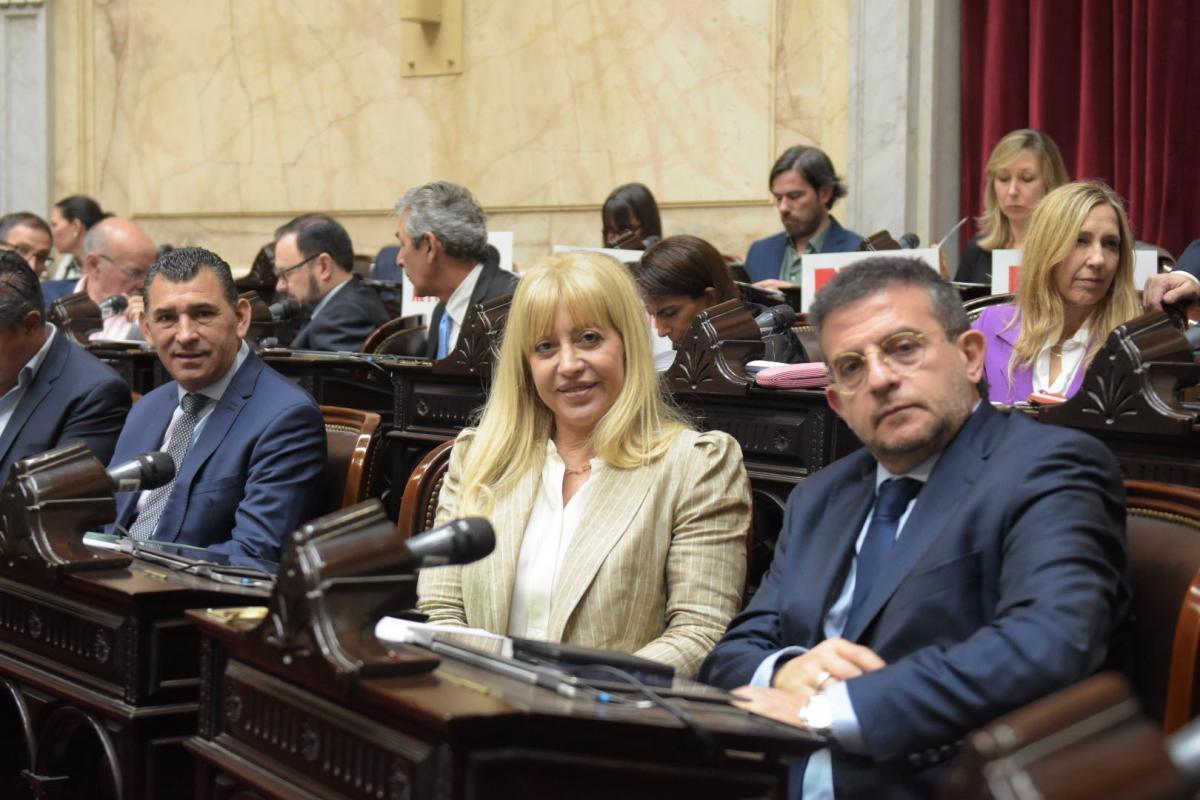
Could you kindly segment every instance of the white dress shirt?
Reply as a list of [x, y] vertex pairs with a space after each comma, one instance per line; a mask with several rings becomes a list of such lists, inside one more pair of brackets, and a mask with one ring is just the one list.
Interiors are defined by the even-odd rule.
[[470, 299], [474, 291], [483, 268], [483, 264], [477, 264], [458, 286], [445, 304], [445, 314], [451, 319], [451, 324], [446, 349], [447, 353], [453, 351], [470, 304]]
[[1063, 394], [1069, 388], [1076, 373], [1083, 363], [1089, 342], [1089, 326], [1085, 325], [1080, 327], [1072, 338], [1063, 342], [1062, 347], [1060, 372], [1056, 381], [1050, 381], [1051, 346], [1046, 346], [1038, 353], [1033, 366], [1033, 391]]
[[514, 582], [508, 629], [508, 635], [541, 640], [547, 639], [551, 602], [564, 557], [577, 530], [595, 473], [605, 468], [604, 462], [592, 458], [589, 478], [564, 507], [562, 500], [562, 490], [566, 467], [552, 440], [547, 442], [547, 455], [542, 471], [542, 478], [523, 537]]

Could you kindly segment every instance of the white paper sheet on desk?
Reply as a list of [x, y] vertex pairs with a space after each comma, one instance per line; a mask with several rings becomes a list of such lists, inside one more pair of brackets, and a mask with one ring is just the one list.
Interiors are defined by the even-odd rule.
[[393, 644], [413, 644], [428, 647], [435, 636], [441, 639], [450, 639], [460, 645], [473, 646], [488, 652], [497, 652], [507, 657], [511, 657], [511, 641], [508, 637], [495, 634], [479, 628], [422, 623], [391, 617], [384, 617], [376, 624], [375, 635], [380, 641]]

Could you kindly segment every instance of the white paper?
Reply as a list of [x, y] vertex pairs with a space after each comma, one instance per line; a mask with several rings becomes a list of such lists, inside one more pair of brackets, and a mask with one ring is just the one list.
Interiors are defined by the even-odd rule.
[[870, 258], [882, 256], [898, 256], [923, 260], [936, 272], [940, 273], [939, 250], [935, 247], [914, 249], [879, 251], [858, 251], [834, 253], [809, 254], [801, 257], [801, 312], [807, 312], [817, 293], [817, 271], [830, 270], [839, 271], [847, 266]]

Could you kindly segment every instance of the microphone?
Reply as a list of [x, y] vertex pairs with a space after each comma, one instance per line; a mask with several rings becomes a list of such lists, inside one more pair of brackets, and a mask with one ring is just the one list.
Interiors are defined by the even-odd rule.
[[115, 492], [130, 492], [157, 488], [165, 485], [175, 478], [176, 466], [171, 456], [167, 452], [156, 451], [144, 453], [129, 461], [107, 470]]
[[102, 319], [106, 319], [112, 317], [125, 311], [128, 307], [129, 303], [127, 298], [122, 295], [115, 295], [101, 301], [98, 305]]
[[756, 317], [755, 321], [763, 335], [769, 334], [791, 328], [795, 321], [795, 311], [790, 305], [780, 304], [766, 309]]
[[495, 538], [492, 525], [487, 519], [480, 517], [470, 517], [454, 520], [445, 525], [414, 536], [406, 542], [406, 546], [417, 568], [457, 564], [468, 564], [489, 555], [495, 547]]
[[274, 321], [286, 321], [292, 319], [298, 315], [302, 309], [300, 303], [294, 298], [290, 296], [284, 296], [282, 299], [274, 303], [269, 306], [269, 311]]
[[920, 239], [918, 235], [914, 233], [906, 233], [899, 237], [898, 242], [900, 249], [917, 249], [920, 244]]

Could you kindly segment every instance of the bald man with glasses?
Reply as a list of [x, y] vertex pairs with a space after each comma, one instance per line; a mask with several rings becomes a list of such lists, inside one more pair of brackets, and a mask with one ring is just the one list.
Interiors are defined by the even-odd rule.
[[140, 226], [128, 219], [110, 217], [91, 227], [86, 234], [84, 246], [83, 276], [75, 287], [75, 292], [84, 291], [97, 306], [107, 299], [119, 296], [124, 298], [128, 305], [124, 311], [104, 318], [102, 329], [91, 336], [93, 340], [141, 340], [142, 336], [138, 324], [142, 318], [144, 306], [140, 292], [150, 268], [157, 256], [155, 244]]

